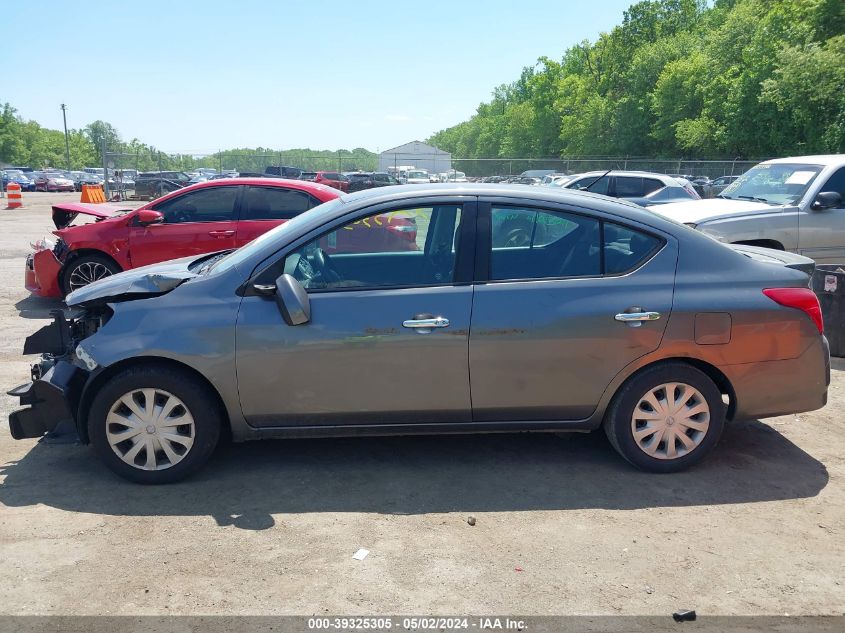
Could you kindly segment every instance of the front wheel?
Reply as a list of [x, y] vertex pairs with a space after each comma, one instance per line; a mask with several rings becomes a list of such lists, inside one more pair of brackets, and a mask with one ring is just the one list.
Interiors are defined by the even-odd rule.
[[69, 263], [62, 275], [62, 289], [66, 295], [93, 282], [120, 272], [120, 268], [112, 261], [104, 256], [96, 255], [82, 255]]
[[629, 462], [646, 471], [666, 473], [682, 470], [700, 461], [715, 447], [724, 428], [726, 409], [719, 389], [707, 375], [692, 366], [681, 363], [668, 363], [646, 369], [629, 380], [618, 392], [607, 412], [604, 423], [605, 432], [614, 448]]
[[92, 404], [88, 424], [89, 437], [96, 451], [108, 467], [126, 479], [143, 484], [171, 483], [183, 479], [203, 466], [213, 453], [219, 439], [222, 417], [214, 395], [205, 384], [191, 374], [169, 367], [152, 365], [126, 369], [112, 377], [98, 393]]

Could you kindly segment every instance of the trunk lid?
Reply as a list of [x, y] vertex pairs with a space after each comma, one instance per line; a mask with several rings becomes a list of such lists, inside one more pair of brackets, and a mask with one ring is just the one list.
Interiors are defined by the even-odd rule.
[[756, 246], [737, 244], [731, 244], [726, 246], [753, 260], [791, 268], [805, 273], [811, 277], [816, 267], [814, 260], [801, 255], [785, 251]]

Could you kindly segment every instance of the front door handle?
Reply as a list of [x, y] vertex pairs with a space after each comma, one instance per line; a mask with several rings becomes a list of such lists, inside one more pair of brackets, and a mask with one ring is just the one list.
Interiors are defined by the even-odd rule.
[[642, 322], [658, 320], [661, 316], [659, 312], [645, 311], [638, 311], [636, 312], [625, 312], [614, 315], [615, 320], [626, 323], [633, 327], [638, 327], [642, 325]]
[[233, 230], [215, 230], [213, 231], [209, 231], [209, 235], [216, 238], [229, 237], [233, 236], [236, 232]]
[[435, 328], [443, 328], [448, 327], [450, 323], [448, 319], [442, 316], [432, 317], [425, 315], [417, 315], [422, 318], [416, 318], [403, 321], [403, 327], [414, 329], [421, 333], [426, 333]]

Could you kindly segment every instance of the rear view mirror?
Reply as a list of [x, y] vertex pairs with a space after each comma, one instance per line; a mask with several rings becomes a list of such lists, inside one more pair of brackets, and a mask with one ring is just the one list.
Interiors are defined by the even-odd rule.
[[142, 226], [147, 226], [153, 224], [164, 223], [164, 217], [160, 212], [147, 209], [143, 209], [138, 212], [137, 219], [138, 223]]
[[309, 323], [311, 317], [310, 304], [307, 292], [299, 282], [289, 274], [283, 274], [276, 279], [275, 298], [280, 311], [286, 323], [293, 326]]
[[827, 191], [825, 192], [820, 192], [816, 197], [812, 205], [812, 209], [817, 210], [822, 210], [840, 207], [843, 201], [840, 193], [833, 191]]

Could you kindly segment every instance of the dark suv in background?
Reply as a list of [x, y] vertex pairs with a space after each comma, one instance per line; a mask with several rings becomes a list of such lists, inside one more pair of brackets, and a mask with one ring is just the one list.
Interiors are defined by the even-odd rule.
[[142, 198], [156, 198], [181, 188], [188, 185], [190, 181], [190, 177], [185, 173], [176, 171], [162, 171], [160, 172], [146, 172], [138, 174], [134, 186], [136, 196]]
[[386, 172], [358, 172], [354, 173], [349, 173], [345, 174], [349, 181], [348, 192], [353, 192], [373, 188], [399, 184], [395, 178]]

